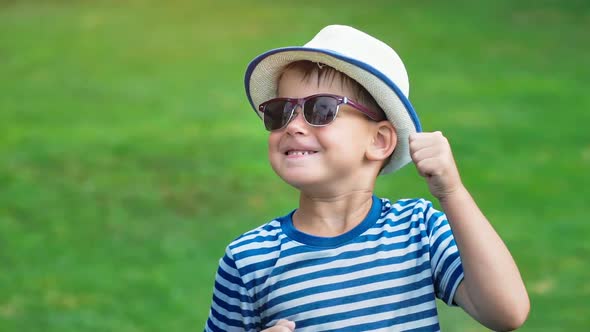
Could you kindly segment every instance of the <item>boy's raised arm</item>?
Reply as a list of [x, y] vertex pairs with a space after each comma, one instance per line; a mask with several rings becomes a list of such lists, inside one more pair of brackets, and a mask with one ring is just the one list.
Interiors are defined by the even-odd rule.
[[432, 133], [417, 133], [410, 136], [410, 153], [418, 171], [427, 181], [430, 191], [439, 201], [450, 223], [460, 253], [465, 277], [456, 291], [455, 300], [464, 310], [481, 323], [494, 330], [512, 330], [521, 326], [527, 318], [530, 306], [527, 292], [517, 267], [508, 249], [481, 211], [461, 181], [448, 141], [439, 131]]

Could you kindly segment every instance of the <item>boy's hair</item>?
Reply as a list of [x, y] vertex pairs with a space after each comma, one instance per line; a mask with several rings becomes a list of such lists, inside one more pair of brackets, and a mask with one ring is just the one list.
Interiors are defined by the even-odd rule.
[[[330, 84], [339, 75], [341, 79], [341, 85], [344, 89], [345, 86], [350, 88], [354, 92], [354, 96], [346, 96], [379, 114], [384, 114], [382, 109], [368, 91], [361, 85], [352, 78], [330, 66], [306, 60], [302, 60], [289, 63], [282, 71], [283, 73], [289, 70], [295, 70], [303, 75], [303, 80], [309, 82], [313, 76], [317, 73], [317, 82], [318, 86], [322, 81], [330, 81]], [[282, 76], [283, 75], [279, 76], [279, 82]]]
[[[317, 82], [318, 86], [323, 81], [328, 81], [332, 82], [338, 75], [341, 79], [340, 81], [342, 88], [348, 87], [353, 91], [354, 95], [352, 96], [347, 96], [364, 106], [380, 114], [384, 114], [384, 112], [369, 92], [361, 85], [356, 81], [345, 74], [332, 67], [323, 64], [305, 60], [292, 62], [286, 65], [278, 79], [279, 81], [285, 72], [291, 70], [297, 71], [303, 75], [303, 80], [309, 83], [311, 79], [317, 72]], [[388, 164], [391, 157], [391, 154], [382, 164], [381, 169]]]

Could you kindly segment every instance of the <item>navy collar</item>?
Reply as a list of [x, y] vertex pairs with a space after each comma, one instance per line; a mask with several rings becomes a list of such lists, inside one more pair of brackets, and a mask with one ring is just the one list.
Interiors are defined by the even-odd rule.
[[283, 232], [291, 239], [306, 245], [317, 247], [326, 247], [324, 248], [336, 247], [351, 241], [363, 233], [374, 225], [380, 217], [382, 208], [382, 200], [373, 195], [371, 208], [364, 220], [352, 229], [345, 233], [334, 237], [321, 237], [312, 235], [299, 231], [294, 227], [292, 218], [295, 210], [283, 217], [279, 218]]

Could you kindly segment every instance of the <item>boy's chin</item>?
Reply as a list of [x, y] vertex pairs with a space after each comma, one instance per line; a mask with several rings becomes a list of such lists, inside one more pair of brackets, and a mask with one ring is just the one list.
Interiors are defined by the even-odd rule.
[[310, 179], [303, 178], [290, 176], [280, 176], [283, 181], [289, 185], [299, 190], [303, 190], [308, 187], [312, 187], [315, 185], [317, 185], [316, 182]]
[[341, 194], [338, 189], [339, 187], [334, 179], [324, 179], [316, 178], [312, 179], [308, 178], [303, 179], [301, 178], [293, 178], [281, 177], [285, 183], [296, 189], [301, 194], [311, 197], [331, 197], [334, 195]]
[[279, 174], [277, 173], [282, 180], [289, 185], [301, 191], [312, 191], [316, 188], [322, 186], [322, 180], [316, 177], [310, 177], [309, 172], [306, 174]]

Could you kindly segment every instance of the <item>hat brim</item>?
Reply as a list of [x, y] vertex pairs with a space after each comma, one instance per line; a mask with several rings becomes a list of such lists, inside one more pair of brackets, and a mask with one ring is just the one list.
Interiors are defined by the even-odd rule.
[[248, 66], [245, 76], [245, 86], [248, 99], [255, 112], [262, 118], [263, 114], [258, 110], [258, 106], [265, 101], [276, 97], [278, 80], [285, 66], [292, 62], [306, 60], [325, 64], [345, 74], [355, 80], [369, 92], [384, 111], [388, 119], [395, 126], [397, 137], [397, 145], [388, 164], [381, 171], [381, 175], [389, 173], [399, 169], [411, 161], [408, 138], [411, 133], [421, 132], [421, 125], [419, 119], [407, 97], [403, 94], [397, 85], [381, 72], [369, 64], [362, 62], [339, 53], [323, 49], [304, 47], [286, 47], [268, 51], [255, 58]]

